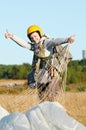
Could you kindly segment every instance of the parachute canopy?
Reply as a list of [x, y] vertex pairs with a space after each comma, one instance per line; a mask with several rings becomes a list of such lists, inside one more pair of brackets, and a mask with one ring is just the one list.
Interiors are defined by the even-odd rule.
[[18, 129], [25, 130], [86, 130], [86, 127], [85, 126], [81, 124], [73, 118], [68, 115], [66, 111], [63, 107], [62, 105], [57, 102], [46, 102], [39, 104], [35, 106], [31, 109], [29, 110], [24, 114], [18, 112], [14, 112], [9, 115], [8, 115], [4, 117], [0, 120], [0, 130], [20, 130]]

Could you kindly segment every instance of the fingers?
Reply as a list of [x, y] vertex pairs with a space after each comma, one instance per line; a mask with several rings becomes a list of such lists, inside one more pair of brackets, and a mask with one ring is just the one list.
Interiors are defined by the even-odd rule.
[[75, 39], [75, 35], [73, 35], [69, 38], [71, 38]]
[[6, 29], [6, 33], [8, 33], [8, 29]]
[[9, 29], [6, 29], [5, 37], [8, 38], [12, 38], [12, 34], [7, 30]]
[[8, 30], [6, 28], [5, 38], [7, 38]]
[[73, 35], [68, 38], [68, 43], [73, 43], [75, 40], [75, 35]]

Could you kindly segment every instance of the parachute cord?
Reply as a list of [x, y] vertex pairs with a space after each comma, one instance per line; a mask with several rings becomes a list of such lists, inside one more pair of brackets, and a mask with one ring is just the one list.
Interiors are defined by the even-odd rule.
[[[61, 77], [63, 76], [62, 81], [62, 88], [61, 86], [62, 91], [65, 91], [66, 87], [66, 83], [67, 73], [67, 63], [65, 58], [69, 56], [67, 56], [69, 52], [69, 45], [71, 44], [68, 44], [66, 49], [64, 48], [65, 49], [64, 51], [63, 49], [63, 53], [60, 53], [57, 60], [59, 60], [59, 65], [58, 63], [56, 67], [54, 65], [54, 64], [49, 63], [46, 59], [46, 63], [48, 67], [46, 68], [48, 68], [47, 71], [49, 72], [51, 67], [54, 69], [56, 69], [57, 72], [60, 78]], [[49, 94], [49, 91], [48, 91], [42, 96], [41, 94], [42, 98], [40, 99], [40, 103], [41, 102], [47, 98]], [[40, 90], [40, 84], [37, 84], [36, 93], [38, 90], [39, 88]], [[37, 80], [37, 82], [42, 79], [40, 77], [38, 77]], [[45, 77], [42, 77], [42, 78], [43, 81]], [[54, 55], [53, 58], [55, 58]], [[59, 68], [56, 68], [57, 66]], [[65, 68], [65, 72], [64, 69], [64, 67]], [[63, 72], [64, 71], [64, 74]], [[65, 51], [65, 53], [64, 52]]]
[[[64, 75], [62, 83], [62, 88], [64, 92], [66, 89], [66, 85], [67, 73], [67, 64], [64, 65], [66, 65]], [[69, 52], [69, 48], [70, 44], [68, 42], [68, 44], [65, 55], [67, 56]], [[65, 57], [65, 56], [64, 55], [64, 57]]]
[[63, 79], [62, 84], [62, 88], [64, 92], [66, 89], [66, 85], [67, 73], [67, 67], [66, 65], [66, 70], [65, 70]]

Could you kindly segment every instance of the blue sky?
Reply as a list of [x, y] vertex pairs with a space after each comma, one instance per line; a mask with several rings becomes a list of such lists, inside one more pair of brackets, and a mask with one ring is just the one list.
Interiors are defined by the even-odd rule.
[[10, 0], [4, 0], [0, 2], [0, 56], [1, 56], [0, 60], [0, 64], [8, 64], [6, 65], [12, 64], [16, 64], [31, 63], [32, 61], [32, 57], [33, 53], [30, 51], [17, 45], [16, 43], [9, 39], [6, 39], [4, 36], [7, 28], [11, 33], [12, 33], [26, 40], [27, 41], [29, 41], [26, 34], [28, 26], [29, 26], [32, 24], [36, 24], [40, 26], [43, 30], [44, 33], [53, 38], [55, 38], [59, 37], [64, 38], [70, 36], [74, 34], [76, 35], [75, 42], [70, 47], [70, 52], [72, 53], [73, 59], [74, 60], [81, 60], [82, 58], [82, 50], [86, 50], [86, 39], [85, 41], [86, 35], [86, 0], [42, 0], [44, 1], [38, 0], [33, 0], [35, 1], [27, 0], [21, 0], [23, 1], [17, 0], [14, 1]]

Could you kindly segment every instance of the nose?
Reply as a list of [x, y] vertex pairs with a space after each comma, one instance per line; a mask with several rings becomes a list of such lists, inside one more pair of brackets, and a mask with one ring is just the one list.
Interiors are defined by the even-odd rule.
[[31, 41], [35, 42], [36, 40], [36, 38], [35, 37], [31, 37]]

